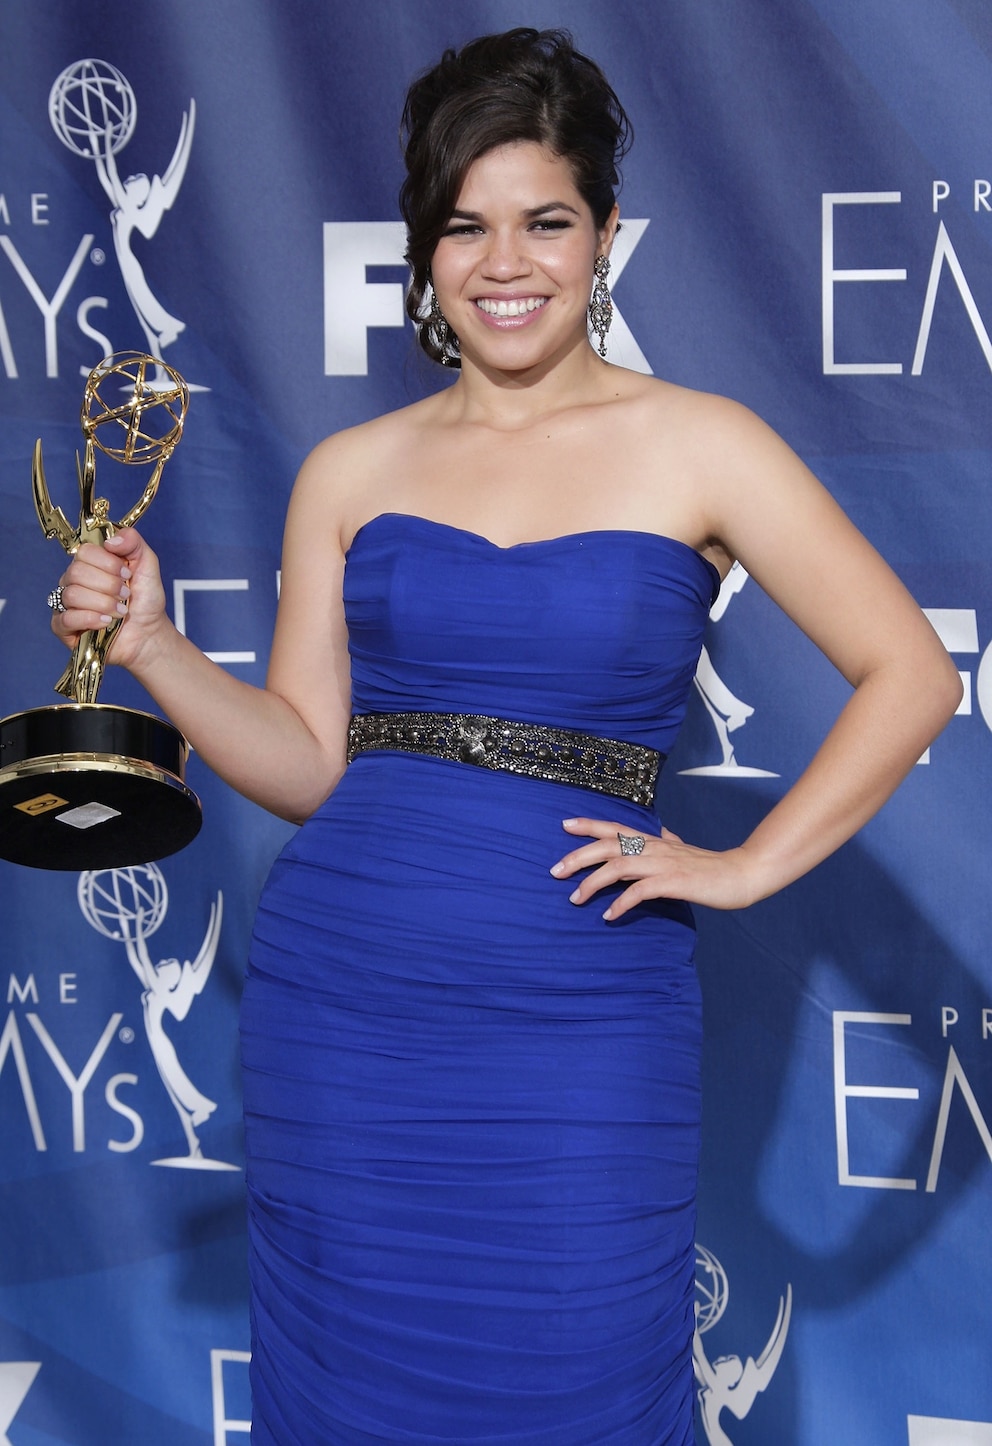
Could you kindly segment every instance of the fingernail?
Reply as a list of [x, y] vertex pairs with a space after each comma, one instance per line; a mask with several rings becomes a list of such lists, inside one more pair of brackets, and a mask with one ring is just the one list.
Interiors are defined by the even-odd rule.
[[116, 606], [116, 610], [119, 615], [126, 615], [128, 605], [126, 600], [120, 600]]
[[564, 864], [560, 862], [552, 866], [550, 871], [552, 875], [559, 876], [564, 872]]
[[124, 583], [119, 590], [119, 598], [126, 601], [129, 597], [130, 593], [129, 587]]
[[131, 578], [132, 574], [131, 570], [126, 565], [120, 569], [120, 575], [123, 579], [127, 580]]
[[575, 825], [577, 822], [577, 820], [573, 818], [569, 819], [562, 820], [562, 826], [567, 827]]
[[579, 904], [580, 896], [578, 889], [569, 896], [569, 901], [575, 904]]
[[602, 918], [606, 921], [612, 921], [613, 915], [612, 908], [609, 908], [603, 913]]
[[107, 624], [111, 623], [115, 619], [110, 615], [100, 615], [100, 619], [102, 623]]

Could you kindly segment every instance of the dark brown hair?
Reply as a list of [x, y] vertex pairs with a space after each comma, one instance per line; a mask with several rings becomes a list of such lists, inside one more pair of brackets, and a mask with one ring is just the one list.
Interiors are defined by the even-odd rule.
[[450, 217], [466, 172], [480, 156], [498, 147], [524, 141], [538, 142], [570, 165], [576, 187], [590, 208], [597, 227], [602, 228], [612, 211], [619, 182], [618, 163], [631, 145], [631, 125], [616, 95], [597, 64], [576, 50], [567, 31], [520, 28], [474, 40], [459, 51], [448, 49], [439, 63], [415, 81], [408, 92], [401, 125], [407, 174], [399, 196], [408, 234], [406, 257], [413, 273], [405, 308], [417, 326], [420, 344], [433, 361], [460, 366], [457, 338], [438, 317], [432, 319], [425, 308], [432, 256]]

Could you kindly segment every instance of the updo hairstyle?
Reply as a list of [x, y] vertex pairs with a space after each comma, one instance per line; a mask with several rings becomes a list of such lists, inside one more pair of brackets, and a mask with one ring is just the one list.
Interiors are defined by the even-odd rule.
[[459, 51], [448, 49], [439, 63], [414, 82], [408, 93], [401, 124], [407, 174], [399, 196], [408, 234], [406, 257], [413, 275], [406, 300], [407, 313], [417, 326], [419, 343], [433, 361], [460, 367], [457, 337], [425, 305], [430, 283], [430, 262], [451, 215], [467, 170], [481, 156], [496, 148], [519, 142], [536, 142], [569, 163], [576, 188], [590, 207], [597, 229], [605, 224], [613, 208], [619, 183], [618, 164], [633, 139], [630, 123], [616, 95], [597, 64], [576, 50], [567, 31], [520, 28], [474, 40]]

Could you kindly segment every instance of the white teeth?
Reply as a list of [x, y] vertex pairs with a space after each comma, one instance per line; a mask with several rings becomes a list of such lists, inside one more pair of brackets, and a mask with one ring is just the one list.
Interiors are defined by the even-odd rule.
[[475, 304], [486, 313], [497, 318], [520, 316], [532, 312], [545, 304], [547, 297], [531, 297], [519, 300], [496, 300], [489, 298], [478, 298]]

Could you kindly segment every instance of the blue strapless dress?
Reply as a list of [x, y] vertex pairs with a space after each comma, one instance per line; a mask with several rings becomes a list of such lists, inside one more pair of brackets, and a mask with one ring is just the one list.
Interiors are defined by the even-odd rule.
[[[333, 794], [293, 838], [273, 868], [258, 909], [242, 1015], [253, 1321], [253, 1432], [255, 1446], [349, 1446], [445, 1443], [526, 1446], [692, 1446], [694, 1207], [698, 1154], [700, 1015], [691, 911], [682, 902], [652, 902], [610, 926], [600, 918], [608, 895], [577, 909], [548, 869], [570, 846], [560, 820], [580, 815], [611, 819], [630, 831], [659, 829], [652, 811], [573, 787], [397, 752], [365, 752], [351, 764]], [[652, 533], [596, 531], [502, 549], [480, 536], [415, 517], [386, 513], [360, 529], [349, 554], [345, 584], [355, 712], [426, 710], [479, 713], [547, 723], [669, 750], [683, 716], [718, 575], [691, 547]]]

